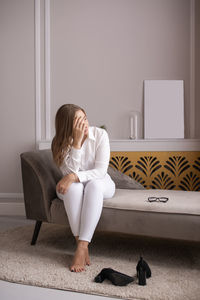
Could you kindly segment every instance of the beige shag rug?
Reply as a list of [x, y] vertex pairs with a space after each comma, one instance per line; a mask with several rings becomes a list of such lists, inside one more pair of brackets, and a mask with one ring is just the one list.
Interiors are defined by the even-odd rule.
[[[62, 226], [44, 223], [41, 228], [37, 243], [34, 247], [30, 245], [33, 229], [33, 225], [25, 226], [0, 232], [0, 279], [18, 283], [85, 293], [126, 299], [171, 300], [200, 300], [200, 243], [195, 243], [187, 242], [136, 237], [122, 234], [98, 232], [96, 230], [89, 248], [91, 265], [86, 267], [86, 271], [80, 273], [70, 272], [69, 268], [76, 246], [75, 240], [70, 230]], [[136, 267], [140, 254], [148, 263], [152, 272], [152, 277], [147, 280], [147, 286], [139, 286], [136, 280], [126, 286], [122, 287], [112, 285], [110, 281], [106, 280], [102, 283], [94, 283], [94, 277], [104, 268], [109, 267], [133, 277], [136, 273]]]

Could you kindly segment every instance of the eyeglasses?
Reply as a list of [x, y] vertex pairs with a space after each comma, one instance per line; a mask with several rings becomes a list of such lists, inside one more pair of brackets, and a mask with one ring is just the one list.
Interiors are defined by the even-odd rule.
[[166, 202], [170, 199], [167, 197], [148, 197], [148, 201], [151, 202]]

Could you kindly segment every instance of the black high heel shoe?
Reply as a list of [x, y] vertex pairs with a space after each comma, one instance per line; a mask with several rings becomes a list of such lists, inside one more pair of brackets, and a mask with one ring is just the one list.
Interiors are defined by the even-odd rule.
[[151, 270], [149, 266], [146, 261], [145, 262], [141, 256], [140, 259], [138, 263], [136, 268], [138, 280], [139, 280], [138, 284], [141, 285], [146, 285], [146, 278], [152, 277], [151, 276]]
[[100, 273], [96, 276], [94, 281], [100, 283], [101, 283], [106, 279], [110, 280], [111, 281], [113, 285], [122, 286], [124, 286], [128, 284], [129, 283], [134, 281], [134, 278], [132, 277], [117, 271], [112, 269], [113, 268], [103, 268]]

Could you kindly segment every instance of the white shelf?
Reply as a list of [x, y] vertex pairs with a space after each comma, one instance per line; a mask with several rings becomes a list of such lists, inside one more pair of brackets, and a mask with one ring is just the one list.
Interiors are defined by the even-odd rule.
[[[200, 151], [200, 139], [145, 139], [141, 139], [135, 140], [127, 139], [118, 139], [114, 140], [110, 140], [110, 147], [111, 151]], [[49, 140], [41, 140], [38, 144], [38, 149], [41, 150], [46, 149], [50, 149], [51, 147], [51, 141]]]
[[114, 140], [110, 141], [111, 145], [111, 151], [200, 151], [200, 140], [194, 139], [142, 139], [138, 140]]

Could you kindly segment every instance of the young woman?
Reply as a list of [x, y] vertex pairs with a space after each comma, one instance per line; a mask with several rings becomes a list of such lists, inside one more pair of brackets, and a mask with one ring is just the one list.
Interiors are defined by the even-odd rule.
[[57, 197], [64, 201], [64, 205], [72, 232], [76, 239], [77, 247], [70, 269], [71, 271], [80, 272], [85, 270], [85, 265], [90, 265], [88, 245], [91, 241], [94, 232], [100, 218], [103, 206], [103, 199], [113, 197], [115, 190], [115, 184], [107, 172], [110, 158], [110, 148], [108, 134], [104, 129], [89, 125], [85, 111], [79, 106], [72, 104], [63, 104], [56, 113], [55, 124], [56, 133], [52, 141], [51, 148], [54, 160], [56, 164], [60, 169], [63, 175], [62, 179], [57, 184], [56, 189]]

